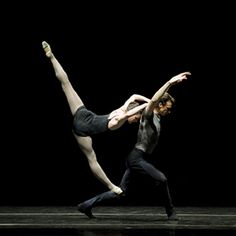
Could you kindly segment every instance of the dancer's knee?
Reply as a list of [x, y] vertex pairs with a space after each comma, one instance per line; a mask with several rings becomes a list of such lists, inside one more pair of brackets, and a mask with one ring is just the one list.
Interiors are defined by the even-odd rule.
[[161, 176], [161, 182], [163, 183], [167, 183], [167, 178], [163, 173]]
[[161, 176], [160, 174], [156, 180], [156, 185], [166, 185], [167, 183], [167, 179], [165, 175], [163, 174], [161, 174]]

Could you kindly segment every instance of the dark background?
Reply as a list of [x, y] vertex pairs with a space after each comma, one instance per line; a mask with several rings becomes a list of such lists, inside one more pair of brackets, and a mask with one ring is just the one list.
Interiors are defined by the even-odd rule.
[[[34, 2], [30, 5], [12, 5], [5, 9], [7, 17], [2, 19], [1, 40], [1, 133], [0, 184], [1, 188], [0, 201], [1, 205], [73, 205], [107, 189], [92, 176], [85, 157], [81, 153], [71, 132], [71, 114], [60, 85], [55, 76], [50, 62], [45, 56], [40, 43], [45, 40], [50, 44], [56, 57], [61, 63], [68, 74], [72, 84], [88, 108], [99, 114], [105, 114], [120, 106], [134, 92], [150, 97], [172, 76], [188, 70], [193, 74], [188, 80], [171, 88], [170, 93], [177, 99], [177, 105], [173, 114], [164, 120], [161, 139], [158, 147], [154, 154], [154, 163], [168, 178], [174, 204], [181, 206], [236, 206], [235, 181], [235, 105], [234, 91], [235, 77], [235, 52], [234, 21], [230, 6], [212, 6], [194, 5], [176, 6], [172, 4], [163, 7], [151, 5], [89, 5], [56, 4], [50, 7], [43, 3]], [[125, 158], [135, 142], [137, 126], [125, 124], [120, 130], [94, 137], [93, 141], [99, 162], [112, 181], [118, 184], [125, 169]], [[139, 179], [133, 186], [139, 190], [129, 204], [158, 204], [151, 185]]]

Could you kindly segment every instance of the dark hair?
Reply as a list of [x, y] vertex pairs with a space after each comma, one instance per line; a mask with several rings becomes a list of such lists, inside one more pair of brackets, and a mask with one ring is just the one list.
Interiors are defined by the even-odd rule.
[[128, 105], [127, 110], [128, 111], [140, 105], [138, 102], [134, 101], [135, 102], [132, 102]]
[[165, 92], [163, 96], [161, 98], [159, 102], [163, 104], [164, 104], [168, 101], [171, 101], [173, 105], [174, 103], [175, 105], [176, 101], [175, 98], [170, 95], [169, 93]]

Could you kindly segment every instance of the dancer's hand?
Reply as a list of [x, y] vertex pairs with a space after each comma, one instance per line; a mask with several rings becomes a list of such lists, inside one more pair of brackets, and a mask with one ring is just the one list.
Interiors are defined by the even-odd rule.
[[187, 79], [188, 77], [187, 76], [192, 74], [189, 72], [184, 72], [182, 73], [181, 73], [173, 77], [169, 80], [170, 84], [172, 85], [176, 83], [182, 82], [182, 81]]

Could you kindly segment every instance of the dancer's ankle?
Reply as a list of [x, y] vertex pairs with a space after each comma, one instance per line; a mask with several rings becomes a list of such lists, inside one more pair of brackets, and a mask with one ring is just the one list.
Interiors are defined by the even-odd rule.
[[45, 41], [43, 41], [42, 44], [42, 46], [47, 57], [50, 57], [48, 58], [52, 57], [52, 51], [50, 45]]

